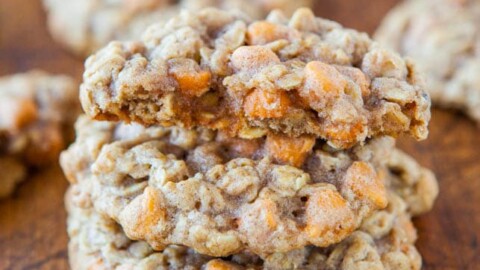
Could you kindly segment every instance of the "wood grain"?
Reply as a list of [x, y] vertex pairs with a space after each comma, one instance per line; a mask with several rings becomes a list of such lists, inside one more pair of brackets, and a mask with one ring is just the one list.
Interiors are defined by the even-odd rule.
[[[427, 141], [419, 143], [409, 140], [400, 140], [399, 145], [409, 153], [416, 157], [422, 164], [434, 170], [439, 178], [441, 189], [440, 197], [431, 213], [414, 220], [419, 230], [419, 240], [417, 245], [424, 258], [424, 269], [430, 270], [469, 269], [480, 269], [480, 129], [462, 115], [455, 112], [434, 109], [430, 137]], [[59, 168], [56, 166], [39, 172], [34, 172], [28, 181], [21, 185], [12, 197], [0, 202], [0, 269], [67, 269], [67, 237], [65, 231], [65, 213], [63, 205], [63, 197], [67, 184]], [[0, 75], [40, 68], [54, 73], [66, 73], [80, 79], [83, 67], [82, 62], [63, 50], [51, 40], [45, 26], [45, 16], [39, 0], [0, 0]], [[393, 0], [317, 0], [315, 10], [318, 15], [338, 21], [347, 26], [372, 33], [384, 14], [399, 1]]]

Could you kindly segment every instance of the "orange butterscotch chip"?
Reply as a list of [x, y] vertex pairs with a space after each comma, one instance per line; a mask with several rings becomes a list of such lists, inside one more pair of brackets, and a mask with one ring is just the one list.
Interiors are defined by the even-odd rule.
[[181, 92], [186, 95], [200, 97], [205, 93], [209, 91], [211, 79], [211, 73], [207, 71], [198, 71], [200, 72], [177, 73], [173, 74], [179, 86]]
[[[124, 227], [126, 233], [131, 237], [141, 236], [146, 235], [152, 234], [152, 230], [159, 224], [163, 223], [166, 219], [167, 215], [166, 210], [162, 206], [161, 198], [156, 190], [152, 187], [146, 187], [144, 191], [143, 196], [138, 197], [138, 201], [132, 205], [132, 208], [127, 210], [122, 218], [134, 221], [130, 226]], [[139, 208], [142, 211], [138, 211]], [[132, 213], [137, 213], [136, 215]]]
[[318, 246], [327, 246], [339, 241], [354, 230], [354, 215], [347, 202], [336, 190], [328, 189], [323, 189], [315, 192], [309, 196], [306, 205], [306, 224], [305, 231], [308, 236], [313, 239], [321, 239], [317, 241], [312, 241], [312, 243]]
[[325, 128], [325, 133], [327, 138], [332, 138], [333, 143], [340, 143], [349, 144], [354, 143], [359, 135], [363, 133], [365, 128], [362, 122], [358, 120], [358, 122], [345, 125], [327, 125]]
[[206, 270], [236, 270], [240, 268], [230, 263], [224, 261], [222, 260], [216, 259], [210, 261], [205, 265], [203, 269]]
[[341, 73], [337, 69], [330, 65], [317, 61], [312, 61], [307, 64], [305, 68], [305, 87], [299, 91], [300, 95], [304, 98], [309, 99], [314, 102], [324, 99], [327, 96], [338, 96], [343, 93], [346, 86], [347, 82]]
[[276, 40], [283, 39], [288, 37], [288, 29], [281, 25], [266, 21], [260, 21], [251, 24], [248, 28], [247, 33], [247, 43], [254, 45], [266, 44]]
[[261, 217], [262, 219], [269, 228], [269, 229], [274, 230], [277, 226], [278, 225], [276, 213], [278, 212], [276, 206], [274, 202], [270, 200], [262, 200], [260, 204], [263, 207], [259, 207], [262, 209], [261, 213]]
[[246, 212], [244, 216], [240, 220], [240, 227], [242, 227], [247, 231], [253, 230], [255, 225], [257, 231], [262, 231], [262, 227], [266, 232], [271, 232], [276, 229], [279, 223], [279, 210], [278, 210], [275, 202], [269, 199], [257, 199]]
[[275, 159], [275, 161], [284, 164], [286, 164], [297, 167], [301, 167], [310, 152], [315, 144], [315, 138], [311, 136], [291, 137], [275, 134], [268, 134], [265, 145], [267, 153]]
[[272, 64], [280, 63], [280, 60], [276, 54], [270, 49], [266, 47], [260, 46], [243, 46], [236, 49], [233, 53], [231, 57], [231, 62], [234, 68], [241, 70], [254, 71], [257, 69], [262, 68], [268, 66]]
[[352, 164], [348, 169], [346, 173], [346, 177], [345, 184], [354, 194], [362, 199], [365, 199], [371, 202], [375, 205], [380, 208], [386, 207], [388, 202], [385, 187], [382, 180], [376, 173], [374, 169], [368, 164], [364, 162], [358, 161]]
[[13, 98], [5, 97], [0, 100], [0, 128], [17, 130], [34, 121], [37, 119], [38, 115], [37, 107], [33, 99], [25, 98]]
[[155, 190], [151, 187], [147, 187], [144, 192], [145, 197], [143, 205], [144, 213], [147, 213], [143, 217], [142, 223], [146, 228], [155, 226], [161, 220], [165, 220], [166, 216], [166, 213], [159, 200], [159, 198]]
[[282, 91], [271, 91], [259, 89], [255, 89], [245, 98], [244, 105], [244, 109], [247, 116], [254, 118], [258, 118], [262, 119], [269, 118], [280, 118], [285, 116], [291, 104], [291, 102], [286, 92]]

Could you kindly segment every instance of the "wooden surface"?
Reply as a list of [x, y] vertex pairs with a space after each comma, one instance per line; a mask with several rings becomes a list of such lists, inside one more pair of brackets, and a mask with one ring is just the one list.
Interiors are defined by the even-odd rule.
[[[430, 138], [426, 141], [419, 143], [409, 140], [403, 140], [399, 143], [401, 147], [414, 156], [424, 165], [434, 170], [440, 182], [441, 193], [433, 212], [415, 220], [419, 230], [419, 240], [417, 245], [424, 258], [424, 269], [480, 269], [480, 130], [470, 121], [460, 114], [449, 111], [434, 110]], [[17, 190], [13, 197], [0, 202], [0, 269], [67, 269], [67, 237], [65, 231], [65, 213], [63, 205], [63, 195], [67, 185], [59, 168], [54, 167], [35, 174]], [[52, 41], [46, 30], [45, 19], [39, 0], [0, 0], [0, 75], [24, 71], [34, 68], [41, 68], [51, 72], [71, 74], [79, 79], [82, 71], [82, 62], [64, 51]], [[347, 26], [372, 33], [382, 17], [397, 1], [393, 0], [316, 0], [316, 11], [319, 15], [339, 21]]]

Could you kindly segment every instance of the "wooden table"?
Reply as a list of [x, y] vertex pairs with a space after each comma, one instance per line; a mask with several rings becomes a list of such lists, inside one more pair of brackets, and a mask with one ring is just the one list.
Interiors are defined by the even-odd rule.
[[[440, 182], [441, 193], [434, 210], [430, 213], [415, 220], [419, 233], [418, 247], [424, 258], [424, 269], [480, 269], [480, 129], [462, 115], [451, 111], [443, 111], [434, 109], [430, 137], [427, 141], [419, 143], [409, 140], [403, 140], [399, 143], [401, 147], [414, 156], [424, 165], [434, 170]], [[65, 231], [65, 213], [63, 205], [63, 195], [67, 185], [58, 166], [33, 174], [31, 178], [20, 187], [12, 197], [0, 202], [0, 269], [67, 269], [67, 237]], [[71, 74], [80, 80], [82, 70], [82, 61], [65, 52], [50, 39], [45, 26], [45, 16], [39, 0], [0, 0], [0, 75], [40, 68], [51, 72]], [[392, 0], [316, 0], [316, 14], [341, 22], [347, 26], [372, 33], [382, 17], [397, 1]]]

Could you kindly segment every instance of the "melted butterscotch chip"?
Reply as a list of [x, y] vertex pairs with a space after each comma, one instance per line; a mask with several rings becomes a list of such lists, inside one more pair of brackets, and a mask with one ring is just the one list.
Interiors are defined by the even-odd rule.
[[0, 168], [4, 175], [0, 182], [0, 197], [6, 196], [13, 191], [15, 184], [23, 180], [29, 167], [41, 167], [56, 162], [61, 151], [65, 147], [68, 140], [72, 139], [73, 123], [80, 111], [80, 105], [78, 101], [78, 95], [77, 86], [71, 78], [64, 76], [54, 76], [38, 71], [32, 71], [28, 73], [8, 76], [0, 78]]
[[408, 134], [417, 139], [425, 139], [428, 133], [427, 127], [430, 117], [430, 101], [417, 72], [411, 62], [371, 41], [366, 34], [343, 28], [336, 23], [315, 17], [309, 9], [300, 9], [288, 20], [279, 12], [272, 13], [266, 20], [252, 22], [235, 13], [211, 9], [194, 13], [184, 12], [166, 23], [159, 23], [147, 29], [141, 42], [113, 42], [87, 59], [81, 93], [81, 102], [88, 116], [100, 120], [120, 120], [150, 125], [179, 126], [189, 128], [203, 127], [226, 132], [229, 136], [252, 139], [262, 137], [268, 133], [302, 138], [306, 137], [321, 138], [337, 149], [346, 149], [375, 136]]

